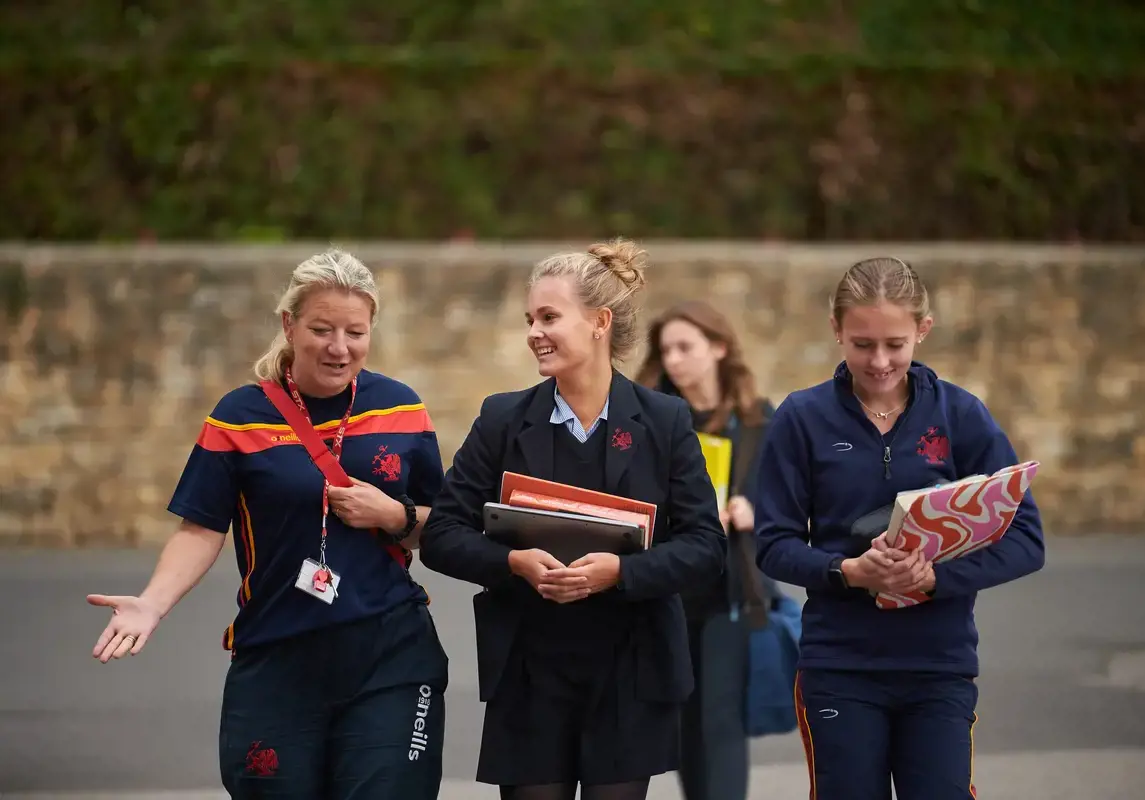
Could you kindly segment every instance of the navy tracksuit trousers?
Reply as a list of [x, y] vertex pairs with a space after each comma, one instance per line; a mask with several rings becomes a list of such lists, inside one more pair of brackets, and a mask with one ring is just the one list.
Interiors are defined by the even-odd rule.
[[892, 775], [897, 800], [971, 800], [977, 796], [973, 784], [973, 729], [976, 721], [977, 687], [972, 678], [947, 673], [811, 670], [799, 671], [796, 684], [796, 706], [810, 774], [810, 800], [891, 800]]
[[446, 688], [448, 663], [426, 605], [411, 602], [377, 616], [237, 651], [226, 676], [220, 727], [220, 766], [223, 785], [233, 800], [433, 800], [439, 793], [445, 720], [443, 694]]

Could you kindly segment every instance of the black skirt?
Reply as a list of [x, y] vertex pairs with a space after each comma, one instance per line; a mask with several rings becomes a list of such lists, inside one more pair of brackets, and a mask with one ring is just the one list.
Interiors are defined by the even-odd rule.
[[556, 783], [613, 784], [639, 780], [678, 769], [680, 705], [645, 701], [637, 697], [632, 642], [628, 626], [618, 623], [617, 608], [599, 610], [612, 615], [608, 622], [568, 618], [589, 609], [549, 604], [543, 615], [532, 615], [519, 633], [498, 689], [487, 705], [477, 773], [478, 782], [497, 785], [539, 785]]

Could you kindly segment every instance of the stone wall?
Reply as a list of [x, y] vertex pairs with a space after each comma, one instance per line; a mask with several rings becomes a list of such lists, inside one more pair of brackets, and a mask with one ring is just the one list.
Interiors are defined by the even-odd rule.
[[[249, 377], [249, 367], [274, 332], [273, 305], [294, 264], [323, 245], [293, 244], [288, 246], [0, 247], [0, 546], [150, 545], [161, 542], [176, 522], [163, 509], [201, 423], [220, 395]], [[1043, 461], [1036, 487], [1050, 533], [1059, 534], [1145, 530], [1145, 248], [943, 246], [791, 246], [652, 242], [648, 315], [683, 297], [709, 297], [733, 318], [763, 388], [774, 399], [829, 376], [839, 356], [826, 324], [826, 298], [846, 264], [863, 255], [892, 252], [913, 261], [933, 291], [937, 325], [919, 355], [939, 372], [981, 396], [1010, 434], [1021, 457]], [[447, 464], [486, 394], [535, 382], [535, 365], [524, 344], [523, 278], [531, 262], [560, 245], [346, 245], [375, 270], [384, 299], [370, 365], [412, 384], [430, 406]]]

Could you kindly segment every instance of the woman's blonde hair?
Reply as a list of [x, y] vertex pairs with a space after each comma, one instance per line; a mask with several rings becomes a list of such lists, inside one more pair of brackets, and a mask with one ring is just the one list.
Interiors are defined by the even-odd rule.
[[[379, 303], [374, 277], [361, 261], [347, 252], [331, 248], [300, 263], [293, 271], [290, 282], [277, 304], [276, 315], [289, 314], [292, 319], [297, 320], [308, 298], [316, 291], [334, 289], [357, 294], [367, 299], [370, 304], [371, 327], [376, 320]], [[293, 348], [280, 328], [267, 351], [254, 364], [254, 373], [259, 380], [282, 381], [286, 367], [293, 361]]]
[[612, 323], [610, 337], [610, 351], [613, 361], [622, 361], [639, 344], [640, 334], [637, 317], [639, 309], [637, 297], [645, 285], [646, 252], [630, 240], [616, 239], [610, 242], [594, 244], [584, 252], [557, 253], [544, 259], [533, 267], [528, 284], [530, 288], [544, 277], [572, 277], [582, 304], [591, 309], [608, 308], [612, 311]]
[[851, 307], [876, 305], [882, 301], [901, 306], [909, 310], [917, 323], [921, 323], [930, 313], [930, 307], [928, 291], [914, 269], [906, 262], [896, 257], [876, 257], [857, 262], [849, 268], [840, 281], [830, 300], [832, 316], [837, 325], [841, 325], [845, 311]]

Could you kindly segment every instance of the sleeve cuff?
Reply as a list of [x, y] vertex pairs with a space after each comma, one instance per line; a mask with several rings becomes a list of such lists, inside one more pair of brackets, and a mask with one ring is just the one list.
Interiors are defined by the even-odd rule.
[[174, 515], [200, 526], [225, 536], [230, 531], [231, 523], [230, 519], [223, 520], [210, 516], [177, 501], [172, 501], [168, 507], [168, 511]]

